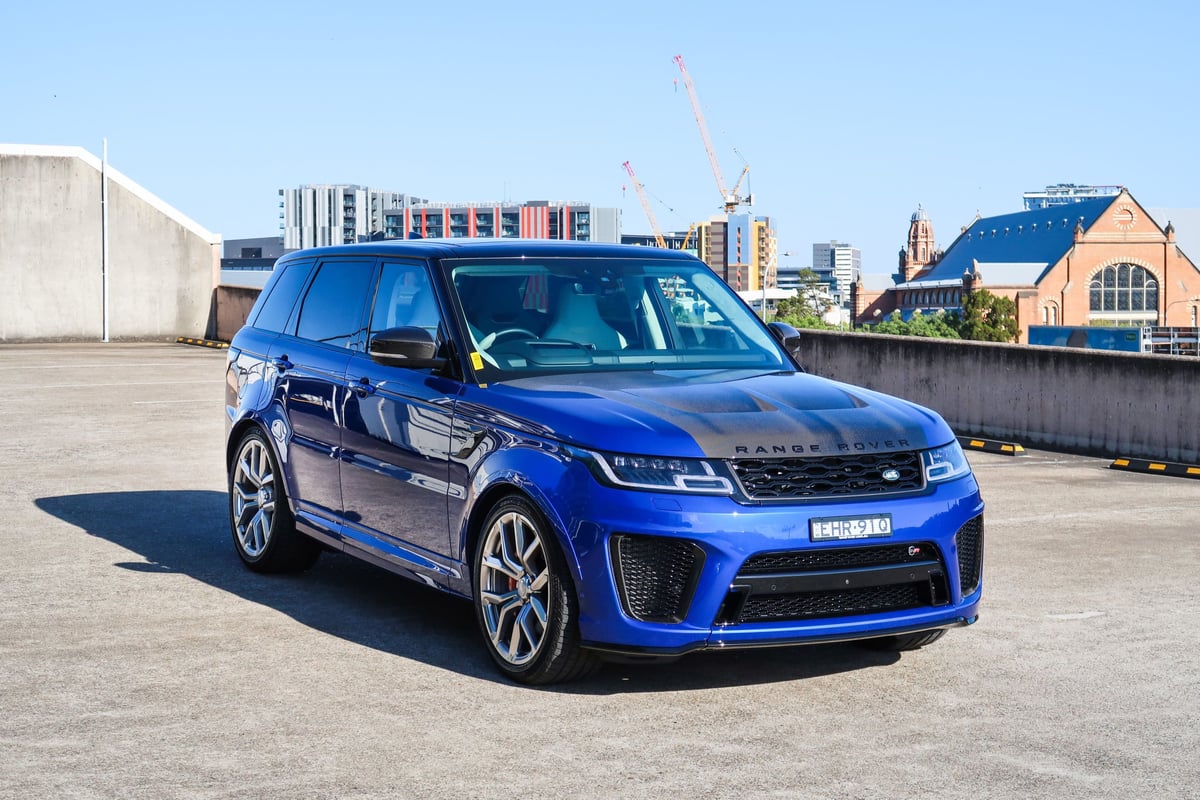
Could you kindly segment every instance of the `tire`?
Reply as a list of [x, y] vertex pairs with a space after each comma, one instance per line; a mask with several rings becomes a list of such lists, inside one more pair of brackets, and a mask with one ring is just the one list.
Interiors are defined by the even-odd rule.
[[473, 596], [477, 619], [488, 653], [503, 674], [512, 680], [526, 685], [543, 685], [577, 679], [594, 671], [601, 663], [596, 655], [579, 647], [578, 606], [574, 585], [551, 528], [534, 506], [523, 497], [509, 496], [500, 501], [488, 514], [478, 539], [473, 559], [474, 585]]
[[322, 550], [319, 543], [297, 531], [284, 488], [284, 479], [269, 443], [257, 429], [246, 432], [238, 444], [235, 457], [229, 467], [228, 483], [230, 526], [235, 548], [243, 563], [252, 570], [261, 573], [303, 572], [314, 564]]
[[917, 650], [938, 640], [946, 633], [945, 629], [933, 630], [910, 634], [882, 637], [866, 640], [865, 644], [874, 649], [897, 652]]

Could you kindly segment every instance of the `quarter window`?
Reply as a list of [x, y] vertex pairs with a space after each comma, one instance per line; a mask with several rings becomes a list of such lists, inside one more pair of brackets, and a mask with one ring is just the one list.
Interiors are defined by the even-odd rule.
[[289, 263], [281, 269], [285, 270], [279, 275], [269, 293], [262, 301], [261, 307], [253, 323], [256, 328], [282, 333], [290, 317], [298, 296], [311, 271], [312, 261]]

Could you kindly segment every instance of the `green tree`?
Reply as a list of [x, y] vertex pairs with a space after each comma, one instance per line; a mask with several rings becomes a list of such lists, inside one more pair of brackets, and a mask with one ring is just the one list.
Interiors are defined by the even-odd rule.
[[796, 296], [777, 301], [775, 319], [789, 324], [797, 328], [833, 329], [837, 327], [824, 321], [822, 315], [831, 299], [821, 283], [819, 275], [809, 267], [798, 271], [799, 283]]
[[899, 311], [895, 311], [885, 320], [870, 328], [871, 332], [884, 334], [941, 338], [959, 338], [959, 333], [957, 328], [958, 320], [956, 315], [943, 313], [929, 314], [915, 313], [909, 321], [902, 320]]
[[959, 331], [962, 338], [976, 341], [1015, 342], [1020, 334], [1015, 304], [1012, 299], [994, 295], [985, 289], [977, 289], [969, 294], [963, 304], [963, 313]]
[[774, 319], [789, 324], [798, 329], [806, 328], [827, 329], [835, 327], [827, 323], [822, 319], [820, 311], [810, 297], [805, 295], [801, 290], [795, 298], [786, 298], [777, 302], [775, 315]]

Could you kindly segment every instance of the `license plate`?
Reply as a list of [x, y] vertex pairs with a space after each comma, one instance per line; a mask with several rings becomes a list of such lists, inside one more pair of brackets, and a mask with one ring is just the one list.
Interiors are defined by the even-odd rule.
[[888, 513], [860, 516], [814, 518], [810, 520], [810, 541], [841, 540], [890, 537], [892, 533], [892, 516]]

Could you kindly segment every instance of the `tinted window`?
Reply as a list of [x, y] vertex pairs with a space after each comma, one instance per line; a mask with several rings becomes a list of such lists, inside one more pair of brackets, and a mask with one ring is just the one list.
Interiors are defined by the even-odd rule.
[[422, 327], [435, 337], [441, 317], [429, 278], [423, 266], [415, 263], [384, 262], [382, 268], [371, 319], [371, 335], [386, 329], [404, 326]]
[[312, 267], [312, 261], [300, 261], [287, 264], [276, 278], [267, 295], [261, 300], [259, 310], [253, 322], [255, 327], [276, 332], [282, 332], [296, 303], [297, 298], [307, 279]]
[[304, 299], [299, 318], [296, 336], [340, 347], [358, 347], [358, 338], [367, 293], [374, 268], [374, 262], [367, 260], [355, 261], [330, 261], [322, 263]]

